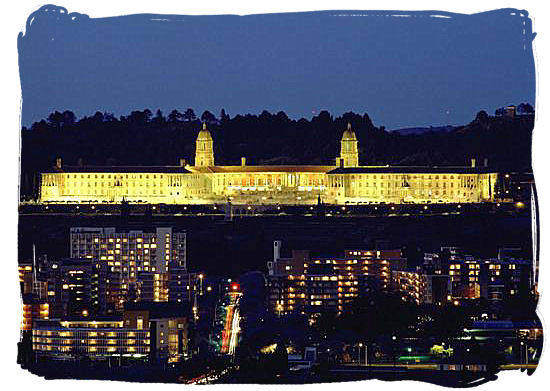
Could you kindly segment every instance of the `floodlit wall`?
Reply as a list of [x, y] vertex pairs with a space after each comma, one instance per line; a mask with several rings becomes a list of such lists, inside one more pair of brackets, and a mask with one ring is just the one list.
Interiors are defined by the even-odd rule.
[[417, 174], [389, 173], [348, 173], [334, 174], [319, 172], [244, 172], [220, 173], [200, 172], [180, 174], [146, 173], [44, 173], [42, 177], [40, 202], [120, 203], [123, 199], [130, 202], [177, 204], [210, 204], [230, 200], [234, 203], [281, 204], [310, 204], [317, 201], [317, 197], [321, 196], [324, 202], [337, 204], [354, 203], [467, 203], [490, 202], [495, 200], [496, 173], [421, 173]]
[[129, 202], [164, 203], [175, 204], [194, 203], [211, 194], [211, 180], [208, 175], [203, 174], [141, 173], [98, 173], [86, 172], [72, 173], [43, 173], [41, 177], [40, 196], [40, 202], [60, 202], [95, 203], [110, 202], [119, 203], [125, 200]]
[[495, 186], [497, 178], [497, 173], [433, 173], [405, 174], [397, 173], [377, 173], [338, 174], [328, 174], [328, 200], [334, 200], [335, 204], [354, 203], [430, 203], [474, 203], [495, 201]]
[[147, 330], [140, 330], [136, 329], [91, 327], [90, 328], [50, 327], [38, 327], [32, 331], [33, 351], [38, 354], [56, 356], [76, 356], [83, 355], [91, 357], [127, 356], [140, 357], [146, 357], [150, 351], [150, 332]]

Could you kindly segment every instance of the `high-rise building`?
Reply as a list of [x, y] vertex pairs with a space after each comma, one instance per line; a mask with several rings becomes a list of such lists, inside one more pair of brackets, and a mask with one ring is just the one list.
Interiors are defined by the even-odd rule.
[[502, 260], [497, 258], [487, 259], [476, 259], [469, 258], [461, 260], [456, 260], [449, 264], [449, 268], [448, 273], [451, 280], [451, 293], [454, 298], [476, 298], [483, 297], [494, 303], [500, 302], [515, 295], [531, 293], [533, 290], [533, 284], [532, 261], [523, 259], [506, 259]]
[[107, 309], [106, 294], [106, 286], [109, 279], [109, 272], [107, 266], [107, 262], [89, 258], [80, 259], [66, 258], [55, 260], [44, 258], [38, 262], [35, 277], [34, 286], [41, 288], [34, 292], [43, 291], [38, 296], [44, 298], [49, 305], [50, 315], [57, 318], [68, 315], [79, 316], [91, 316], [105, 313]]
[[163, 303], [141, 302], [139, 303], [126, 303], [123, 315], [124, 327], [143, 329], [148, 329], [151, 333], [151, 350], [152, 354], [151, 358], [158, 361], [179, 362], [188, 351], [188, 318], [190, 315], [190, 304], [184, 305], [176, 303]]
[[35, 296], [28, 294], [30, 295], [22, 295], [22, 320], [20, 328], [22, 332], [29, 331], [33, 329], [33, 323], [38, 320], [49, 319], [49, 305], [44, 299], [40, 299]]
[[72, 315], [89, 316], [106, 312], [106, 290], [105, 282], [107, 278], [106, 262], [103, 262], [91, 259], [62, 259], [59, 264], [56, 281], [59, 300], [60, 313], [66, 316]]
[[309, 251], [299, 250], [294, 250], [290, 258], [280, 257], [281, 241], [274, 241], [274, 247], [275, 260], [268, 262], [269, 300], [271, 309], [276, 313], [283, 314], [293, 312], [316, 313], [326, 311], [343, 312], [353, 300], [373, 290], [385, 290], [390, 288], [391, 274], [392, 270], [406, 268], [406, 259], [402, 257], [400, 250], [345, 250], [344, 257], [330, 258], [310, 257]]
[[487, 299], [494, 310], [498, 310], [509, 299], [519, 295], [535, 294], [533, 262], [522, 257], [522, 250], [515, 248], [501, 248], [497, 258], [482, 259], [469, 255], [463, 254], [459, 248], [453, 247], [442, 247], [439, 254], [425, 254], [425, 263], [415, 271], [401, 271], [393, 275], [402, 283], [397, 283], [395, 287], [404, 292], [410, 292], [405, 281], [412, 281], [416, 278], [424, 281], [430, 275], [437, 279], [448, 278], [448, 298], [458, 305], [461, 300], [482, 298]]
[[448, 275], [430, 273], [420, 270], [415, 271], [399, 270], [392, 271], [392, 285], [394, 290], [402, 293], [404, 297], [414, 300], [418, 304], [434, 304], [441, 305], [447, 303], [450, 290], [450, 281]]
[[26, 294], [31, 293], [33, 288], [33, 267], [30, 263], [28, 264], [19, 264], [18, 267], [19, 277], [19, 281], [21, 288], [21, 293]]
[[181, 279], [186, 273], [186, 232], [177, 232], [168, 227], [160, 227], [150, 232], [139, 230], [118, 230], [114, 228], [101, 228], [73, 227], [70, 232], [70, 241], [71, 257], [96, 260], [100, 262], [106, 262], [107, 272], [105, 278], [107, 304], [113, 304], [115, 309], [120, 310], [126, 301], [168, 301], [170, 297], [169, 289], [170, 281]]

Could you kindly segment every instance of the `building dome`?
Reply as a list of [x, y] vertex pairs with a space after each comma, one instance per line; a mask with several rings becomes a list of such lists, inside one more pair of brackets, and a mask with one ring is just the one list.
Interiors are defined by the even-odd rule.
[[200, 167], [210, 167], [215, 165], [214, 160], [213, 139], [209, 131], [206, 127], [206, 123], [203, 123], [203, 127], [199, 132], [196, 140], [195, 161], [195, 166]]
[[202, 128], [199, 132], [197, 137], [197, 141], [201, 140], [202, 141], [212, 141], [212, 137], [209, 131], [206, 127], [206, 123], [203, 123], [203, 127]]
[[357, 139], [355, 133], [352, 129], [351, 127], [351, 123], [348, 122], [347, 128], [344, 132], [341, 140], [344, 141], [357, 141]]

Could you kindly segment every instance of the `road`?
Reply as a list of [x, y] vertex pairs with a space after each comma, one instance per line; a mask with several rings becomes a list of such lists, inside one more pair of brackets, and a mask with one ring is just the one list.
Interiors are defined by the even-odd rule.
[[226, 316], [224, 329], [222, 331], [222, 342], [221, 353], [233, 355], [238, 343], [238, 335], [240, 331], [240, 315], [238, 306], [241, 295], [241, 292], [229, 292], [230, 297], [230, 301], [226, 308]]

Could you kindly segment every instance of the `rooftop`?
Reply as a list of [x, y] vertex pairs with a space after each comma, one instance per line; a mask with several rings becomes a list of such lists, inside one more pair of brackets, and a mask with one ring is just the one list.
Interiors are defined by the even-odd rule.
[[53, 167], [49, 170], [45, 171], [47, 173], [190, 173], [184, 166], [119, 166], [107, 165], [105, 166], [71, 166]]
[[169, 317], [184, 317], [188, 316], [190, 309], [188, 305], [182, 303], [162, 302], [129, 302], [124, 304], [124, 311], [149, 311], [149, 317], [153, 319]]
[[194, 172], [225, 173], [253, 173], [257, 172], [274, 173], [291, 173], [295, 172], [318, 173], [325, 173], [334, 169], [336, 166], [306, 165], [259, 165], [247, 166], [249, 165], [241, 166], [236, 165], [234, 166], [219, 166], [196, 168], [198, 167], [190, 167], [190, 170]]
[[368, 173], [377, 174], [391, 173], [404, 174], [414, 174], [431, 173], [438, 174], [436, 173], [446, 174], [489, 173], [496, 171], [485, 166], [480, 167], [460, 166], [388, 166], [371, 166], [351, 167], [337, 168], [328, 172], [328, 174], [370, 174]]

